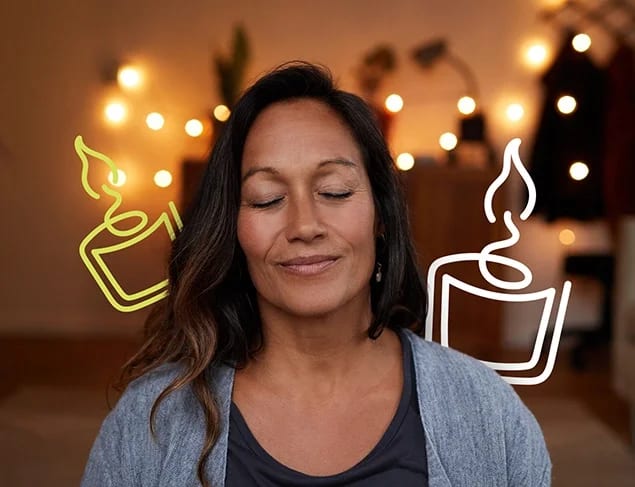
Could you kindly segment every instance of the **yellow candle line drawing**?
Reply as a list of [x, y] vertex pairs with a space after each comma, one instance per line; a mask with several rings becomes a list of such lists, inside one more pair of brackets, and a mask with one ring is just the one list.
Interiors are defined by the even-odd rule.
[[[162, 227], [166, 230], [170, 239], [174, 240], [178, 231], [182, 229], [183, 224], [173, 201], [168, 202], [169, 213], [165, 211], [150, 225], [148, 215], [140, 210], [131, 210], [116, 214], [123, 201], [122, 194], [104, 183], [100, 189], [106, 195], [115, 199], [104, 215], [104, 220], [81, 240], [79, 248], [80, 257], [110, 304], [116, 309], [123, 312], [132, 312], [150, 305], [166, 297], [168, 283], [167, 279], [133, 293], [126, 292], [113, 274], [104, 260], [104, 256], [131, 247], [148, 238]], [[117, 183], [118, 173], [116, 164], [107, 156], [86, 146], [79, 134], [74, 140], [74, 148], [82, 163], [81, 179], [84, 190], [92, 199], [100, 199], [102, 195], [92, 188], [88, 180], [89, 156], [106, 164], [113, 175], [113, 184]], [[104, 232], [124, 240], [116, 244], [103, 247], [89, 248], [95, 238]], [[117, 224], [138, 220], [131, 228], [120, 229]]]
[[[444, 266], [458, 262], [476, 262], [483, 277], [489, 284], [502, 291], [490, 291], [459, 280], [446, 272], [441, 275], [440, 342], [442, 346], [449, 346], [449, 325], [450, 295], [453, 288], [469, 294], [492, 300], [510, 303], [540, 301], [544, 302], [532, 353], [530, 359], [524, 362], [505, 363], [481, 360], [489, 367], [500, 372], [532, 371], [533, 376], [525, 377], [510, 375], [501, 376], [507, 383], [518, 385], [535, 385], [544, 382], [553, 371], [571, 290], [571, 281], [564, 281], [555, 318], [546, 363], [542, 371], [533, 370], [538, 364], [556, 299], [556, 288], [552, 287], [533, 292], [511, 293], [503, 291], [516, 291], [525, 289], [531, 284], [533, 277], [529, 268], [524, 264], [508, 257], [495, 254], [491, 252], [511, 247], [519, 241], [520, 232], [513, 222], [511, 210], [506, 210], [503, 215], [504, 224], [510, 233], [510, 237], [501, 241], [488, 244], [479, 252], [458, 253], [441, 257], [435, 260], [428, 269], [427, 280], [428, 293], [434, 303], [436, 277]], [[520, 216], [521, 220], [526, 220], [531, 214], [535, 205], [536, 197], [535, 187], [519, 156], [520, 139], [516, 138], [510, 141], [505, 148], [503, 164], [500, 175], [492, 182], [484, 197], [484, 209], [486, 217], [491, 224], [496, 221], [492, 203], [495, 192], [509, 176], [513, 166], [519, 174], [528, 188], [528, 201]], [[498, 279], [487, 269], [491, 262], [517, 270], [524, 277], [516, 282]], [[433, 337], [435, 310], [433, 305], [426, 316], [425, 331], [425, 338], [430, 341]]]

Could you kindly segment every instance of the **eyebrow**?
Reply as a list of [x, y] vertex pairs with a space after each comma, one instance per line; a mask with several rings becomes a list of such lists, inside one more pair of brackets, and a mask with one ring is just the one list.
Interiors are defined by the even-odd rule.
[[[256, 166], [248, 170], [242, 178], [241, 182], [243, 183], [249, 178], [256, 174], [261, 172], [277, 176], [281, 173], [278, 170], [270, 166]], [[328, 165], [333, 164], [340, 165], [346, 167], [357, 167], [358, 165], [354, 162], [345, 158], [338, 157], [336, 158], [328, 159], [321, 161], [318, 165], [318, 169]]]

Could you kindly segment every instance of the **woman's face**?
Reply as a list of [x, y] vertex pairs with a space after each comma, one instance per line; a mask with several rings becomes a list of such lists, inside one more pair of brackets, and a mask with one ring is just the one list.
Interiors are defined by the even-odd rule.
[[238, 239], [246, 257], [249, 273], [259, 296], [260, 306], [271, 306], [287, 313], [302, 316], [320, 316], [337, 310], [350, 303], [370, 304], [370, 279], [375, 263], [375, 211], [371, 189], [360, 151], [347, 126], [330, 107], [310, 98], [276, 103], [265, 109], [256, 119], [245, 142], [242, 164], [241, 203], [238, 220]]

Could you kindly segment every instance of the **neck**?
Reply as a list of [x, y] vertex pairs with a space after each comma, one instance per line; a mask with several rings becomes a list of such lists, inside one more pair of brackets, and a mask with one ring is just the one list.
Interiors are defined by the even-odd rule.
[[387, 346], [394, 346], [395, 335], [385, 330], [377, 340], [370, 340], [367, 332], [372, 316], [369, 297], [326, 315], [316, 316], [299, 316], [289, 314], [264, 302], [260, 302], [260, 312], [263, 329], [264, 346], [261, 352], [248, 365], [248, 369], [271, 388], [300, 395], [327, 395], [356, 383], [361, 375], [381, 375]]

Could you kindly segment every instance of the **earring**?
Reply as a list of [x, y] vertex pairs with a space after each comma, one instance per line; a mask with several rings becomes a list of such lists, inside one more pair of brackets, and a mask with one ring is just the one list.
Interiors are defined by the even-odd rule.
[[381, 282], [382, 278], [382, 273], [381, 271], [382, 267], [381, 263], [377, 263], [377, 270], [375, 274], [375, 280], [377, 283]]

